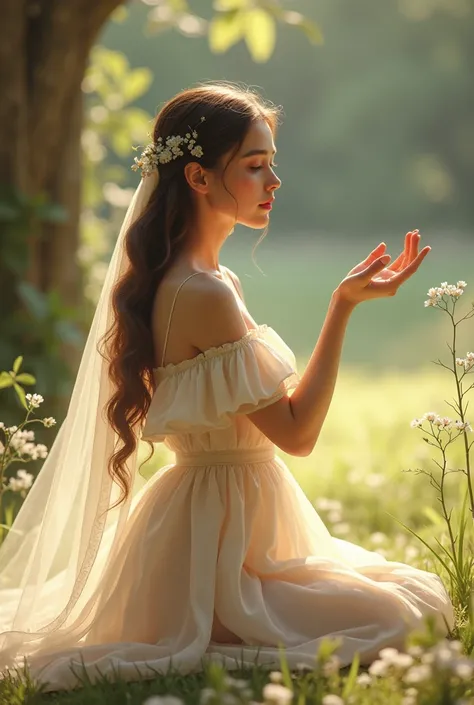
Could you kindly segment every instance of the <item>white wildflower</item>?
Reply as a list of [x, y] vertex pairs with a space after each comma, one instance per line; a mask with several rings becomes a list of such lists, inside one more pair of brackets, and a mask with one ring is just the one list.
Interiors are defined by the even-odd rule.
[[183, 705], [183, 700], [177, 697], [171, 695], [167, 695], [161, 696], [156, 695], [148, 698], [144, 701], [142, 705]]
[[273, 683], [282, 683], [283, 681], [283, 676], [281, 672], [279, 671], [271, 671], [269, 675], [270, 681]]
[[377, 545], [384, 544], [387, 539], [387, 535], [382, 532], [373, 532], [375, 533], [371, 534], [370, 539], [371, 543]]
[[415, 658], [420, 658], [423, 654], [423, 650], [421, 646], [419, 645], [412, 645], [408, 647], [407, 652]]
[[380, 659], [387, 662], [388, 663], [392, 663], [394, 658], [398, 656], [399, 652], [397, 649], [390, 647], [386, 647], [379, 651], [379, 655]]
[[413, 428], [421, 427], [424, 421], [418, 418], [414, 418], [410, 423], [410, 426]]
[[462, 288], [463, 289], [467, 287], [467, 283], [466, 282], [461, 280], [462, 281], [458, 281], [456, 285], [458, 288]]
[[332, 510], [327, 514], [327, 518], [329, 522], [334, 523], [338, 523], [342, 518], [340, 511], [336, 510]]
[[462, 680], [466, 680], [467, 681], [472, 679], [474, 672], [474, 662], [468, 659], [464, 659], [454, 664], [453, 670], [454, 674]]
[[322, 697], [322, 705], [344, 705], [344, 701], [340, 696], [333, 694], [328, 694]]
[[6, 488], [14, 492], [21, 492], [27, 490], [31, 487], [33, 482], [34, 476], [23, 469], [17, 470], [17, 476], [9, 478], [9, 481]]
[[206, 687], [201, 690], [200, 695], [200, 703], [201, 705], [205, 705], [216, 696], [216, 691], [212, 688]]
[[356, 680], [357, 684], [363, 687], [368, 687], [372, 682], [371, 676], [367, 673], [364, 672], [357, 676]]
[[439, 415], [435, 412], [427, 412], [423, 415], [422, 420], [426, 420], [432, 423], [438, 420], [439, 419]]
[[375, 676], [382, 676], [386, 675], [389, 665], [386, 661], [380, 660], [375, 660], [369, 667], [369, 671], [370, 675]]
[[5, 422], [0, 422], [0, 429], [4, 429], [5, 428], [4, 423]]
[[56, 420], [52, 417], [46, 417], [44, 418], [43, 419], [43, 423], [45, 427], [51, 427], [55, 425], [56, 424]]
[[324, 511], [337, 511], [342, 512], [342, 505], [340, 501], [336, 500], [329, 499], [325, 497], [319, 497], [315, 502], [317, 509]]
[[406, 695], [402, 698], [401, 703], [401, 705], [416, 705], [416, 697], [414, 697], [410, 695]]
[[333, 674], [338, 673], [341, 667], [341, 660], [337, 655], [333, 655], [322, 665], [322, 671], [323, 675], [327, 677]]
[[15, 434], [18, 430], [18, 426], [14, 425], [15, 426], [8, 427], [5, 429], [10, 435]]
[[33, 408], [38, 408], [40, 405], [44, 400], [44, 398], [39, 394], [26, 394], [26, 400], [30, 402], [30, 407]]
[[420, 683], [427, 680], [431, 678], [432, 674], [432, 670], [429, 664], [423, 663], [425, 664], [416, 665], [406, 672], [403, 677], [404, 682], [408, 684], [413, 684]]
[[263, 689], [263, 697], [265, 702], [269, 703], [273, 703], [276, 705], [288, 705], [292, 701], [293, 693], [290, 689], [283, 685], [272, 683], [267, 683]]

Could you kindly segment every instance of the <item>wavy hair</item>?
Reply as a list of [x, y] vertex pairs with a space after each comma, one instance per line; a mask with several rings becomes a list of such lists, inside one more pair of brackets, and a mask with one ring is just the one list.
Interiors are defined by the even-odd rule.
[[[152, 308], [156, 292], [166, 272], [186, 245], [187, 235], [193, 224], [194, 210], [191, 190], [185, 178], [184, 167], [194, 159], [187, 149], [183, 157], [159, 166], [159, 181], [143, 214], [128, 230], [125, 237], [125, 247], [129, 262], [128, 268], [115, 287], [112, 295], [114, 322], [104, 337], [109, 365], [109, 377], [116, 391], [105, 406], [107, 419], [119, 437], [118, 444], [108, 463], [108, 472], [123, 491], [115, 507], [129, 496], [131, 479], [126, 466], [127, 460], [136, 450], [140, 431], [144, 424], [156, 386], [153, 373], [154, 357], [151, 323]], [[274, 134], [278, 126], [279, 108], [268, 102], [250, 88], [226, 82], [200, 84], [181, 92], [164, 105], [156, 118], [153, 131], [153, 141], [173, 135], [185, 135], [191, 128], [198, 130], [198, 142], [204, 151], [199, 163], [205, 168], [215, 168], [228, 152], [234, 157], [241, 146], [251, 125], [258, 120], [265, 120]], [[144, 463], [151, 458], [154, 451], [152, 442], [148, 441], [150, 452]]]

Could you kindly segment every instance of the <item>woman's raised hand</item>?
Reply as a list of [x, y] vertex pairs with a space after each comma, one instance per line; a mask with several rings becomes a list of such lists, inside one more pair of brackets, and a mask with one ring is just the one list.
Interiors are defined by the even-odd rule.
[[418, 229], [406, 233], [404, 250], [393, 263], [389, 264], [391, 257], [385, 253], [386, 247], [385, 243], [381, 243], [369, 254], [367, 258], [352, 269], [338, 287], [335, 292], [339, 298], [351, 304], [355, 305], [369, 299], [381, 298], [394, 296], [401, 285], [415, 273], [426, 256], [432, 250], [428, 245], [418, 252], [420, 237]]

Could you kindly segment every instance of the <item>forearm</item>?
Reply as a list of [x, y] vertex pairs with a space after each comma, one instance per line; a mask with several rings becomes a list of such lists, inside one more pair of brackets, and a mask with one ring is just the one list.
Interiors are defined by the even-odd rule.
[[301, 380], [290, 399], [291, 408], [302, 446], [312, 450], [318, 438], [327, 414], [334, 392], [340, 361], [345, 333], [350, 316], [355, 306], [347, 303], [340, 299], [336, 290], [332, 295], [327, 314], [318, 340]]

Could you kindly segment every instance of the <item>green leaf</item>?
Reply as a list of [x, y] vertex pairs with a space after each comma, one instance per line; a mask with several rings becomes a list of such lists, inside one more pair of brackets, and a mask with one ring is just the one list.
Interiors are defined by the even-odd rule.
[[125, 6], [120, 6], [116, 8], [116, 10], [111, 14], [110, 18], [113, 22], [118, 23], [123, 23], [128, 17], [128, 10]]
[[147, 68], [138, 68], [132, 71], [123, 79], [121, 87], [122, 95], [127, 103], [132, 102], [145, 93], [148, 89], [153, 79], [153, 73]]
[[0, 375], [0, 389], [9, 387], [13, 386], [13, 377], [7, 372], [1, 372]]
[[217, 53], [223, 53], [243, 38], [245, 29], [245, 23], [241, 11], [232, 11], [220, 16], [214, 17], [210, 23], [209, 30], [209, 45], [212, 52]]
[[15, 360], [13, 366], [13, 371], [16, 375], [20, 368], [23, 360], [23, 356], [18, 356]]
[[26, 401], [25, 393], [21, 386], [15, 383], [14, 386], [15, 390], [20, 401], [25, 410], [28, 410], [28, 405]]
[[276, 41], [276, 23], [274, 17], [268, 12], [260, 8], [255, 8], [245, 12], [245, 39], [252, 58], [255, 62], [262, 63], [267, 61], [271, 56], [274, 50]]
[[360, 661], [359, 652], [356, 652], [355, 656], [352, 662], [350, 670], [345, 683], [342, 695], [342, 698], [345, 699], [350, 695], [354, 687], [356, 680], [358, 672], [359, 666]]
[[324, 44], [324, 37], [321, 28], [317, 24], [306, 18], [302, 17], [300, 21], [296, 23], [296, 26], [302, 30], [311, 43], [318, 45]]
[[32, 375], [28, 373], [20, 373], [22, 374], [16, 376], [16, 381], [22, 384], [31, 385], [37, 384], [36, 383], [36, 378]]

